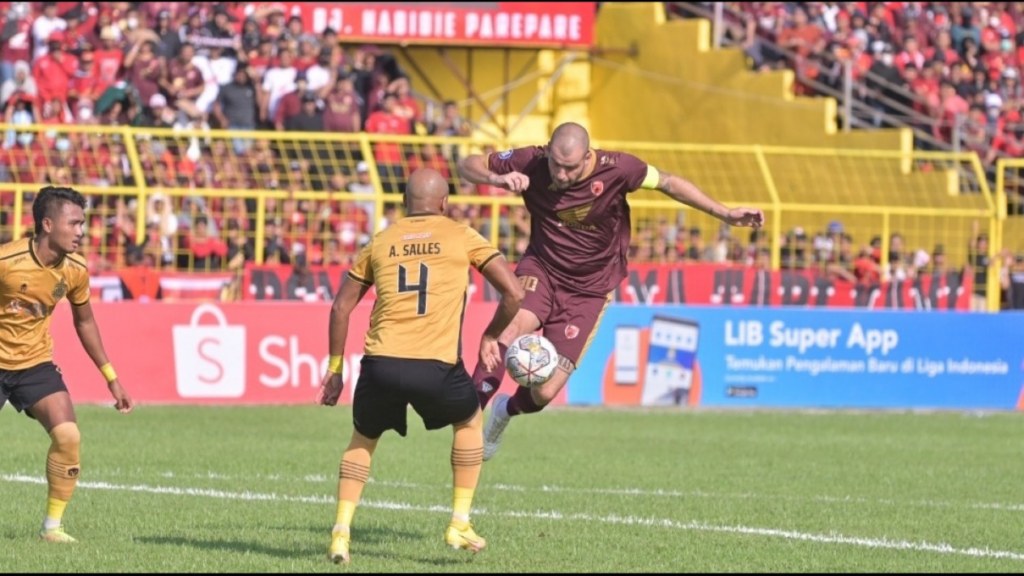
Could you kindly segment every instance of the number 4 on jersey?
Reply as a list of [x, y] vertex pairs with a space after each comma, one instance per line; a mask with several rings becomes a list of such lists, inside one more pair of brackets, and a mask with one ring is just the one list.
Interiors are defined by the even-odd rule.
[[398, 293], [418, 292], [417, 307], [417, 315], [422, 316], [426, 314], [427, 310], [427, 296], [429, 269], [425, 263], [419, 262], [419, 282], [416, 284], [409, 284], [407, 280], [407, 270], [405, 266], [401, 264], [398, 265]]

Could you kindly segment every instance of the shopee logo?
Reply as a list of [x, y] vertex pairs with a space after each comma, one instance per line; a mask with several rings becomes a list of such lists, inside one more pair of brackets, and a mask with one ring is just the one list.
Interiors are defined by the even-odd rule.
[[[262, 365], [258, 379], [260, 384], [272, 388], [290, 387], [297, 388], [304, 385], [308, 387], [318, 387], [328, 367], [329, 357], [326, 355], [318, 359], [314, 355], [302, 352], [299, 337], [293, 335], [286, 338], [278, 335], [268, 335], [260, 341], [258, 349], [260, 359], [271, 367], [271, 371], [264, 371]], [[347, 355], [343, 373], [343, 378], [347, 386], [354, 386], [359, 376], [359, 368], [362, 354]]]

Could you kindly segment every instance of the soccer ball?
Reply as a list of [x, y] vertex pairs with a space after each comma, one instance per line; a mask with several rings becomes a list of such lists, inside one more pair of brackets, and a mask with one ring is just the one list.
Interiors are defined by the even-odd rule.
[[558, 364], [558, 354], [553, 344], [543, 336], [529, 334], [517, 338], [507, 350], [505, 357], [506, 368], [510, 376], [520, 385], [526, 387], [538, 387], [549, 381]]

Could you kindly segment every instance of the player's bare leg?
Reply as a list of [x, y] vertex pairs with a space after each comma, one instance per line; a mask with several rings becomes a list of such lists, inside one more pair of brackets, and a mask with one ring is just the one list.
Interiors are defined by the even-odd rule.
[[352, 439], [342, 458], [339, 471], [338, 500], [336, 523], [332, 530], [332, 540], [329, 550], [329, 559], [336, 563], [349, 563], [350, 527], [364, 485], [368, 481], [372, 455], [379, 439], [369, 439], [357, 431], [353, 431]]
[[507, 328], [502, 333], [498, 340], [502, 362], [496, 366], [494, 370], [488, 372], [482, 364], [478, 364], [472, 376], [480, 401], [481, 408], [483, 410], [497, 392], [505, 375], [504, 357], [508, 348], [515, 339], [522, 335], [535, 332], [540, 328], [541, 323], [536, 314], [522, 307]]
[[72, 402], [67, 392], [56, 392], [45, 397], [26, 410], [43, 426], [52, 439], [47, 457], [46, 474], [48, 486], [48, 497], [47, 508], [39, 538], [50, 542], [67, 543], [75, 542], [74, 538], [66, 534], [62, 522], [64, 511], [75, 489], [80, 471], [80, 435]]
[[491, 459], [499, 448], [505, 429], [513, 416], [538, 412], [555, 399], [566, 384], [575, 367], [571, 360], [560, 357], [558, 367], [548, 382], [536, 388], [519, 387], [513, 396], [502, 394], [495, 399], [484, 433], [484, 461]]
[[479, 479], [483, 458], [482, 411], [477, 411], [469, 420], [455, 425], [451, 457], [453, 476], [453, 514], [445, 534], [445, 543], [455, 549], [464, 549], [477, 553], [486, 546], [485, 540], [476, 534], [470, 522], [470, 512], [473, 498]]

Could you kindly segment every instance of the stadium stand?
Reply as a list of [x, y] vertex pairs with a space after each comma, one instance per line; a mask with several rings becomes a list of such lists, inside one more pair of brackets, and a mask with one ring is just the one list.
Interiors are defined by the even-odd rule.
[[[45, 183], [74, 184], [90, 196], [89, 240], [83, 249], [93, 273], [134, 266], [185, 272], [241, 271], [247, 263], [348, 264], [370, 235], [397, 218], [404, 177], [419, 166], [432, 166], [449, 178], [455, 194], [451, 215], [486, 233], [513, 260], [525, 250], [530, 221], [518, 201], [501, 190], [459, 182], [454, 165], [463, 153], [499, 150], [518, 143], [472, 137], [473, 125], [453, 102], [428, 101], [418, 94], [396, 57], [378, 46], [343, 46], [330, 28], [318, 35], [305, 32], [301, 21], [270, 5], [238, 3], [0, 3], [0, 95], [6, 126], [0, 151], [0, 202], [14, 209], [0, 212], [0, 240], [30, 232], [32, 190]], [[1016, 187], [1017, 177], [999, 180], [994, 193], [975, 155], [947, 151], [949, 117], [940, 104], [956, 96], [931, 94], [940, 84], [931, 39], [938, 29], [938, 8], [916, 14], [919, 51], [895, 53], [896, 84], [927, 87], [905, 102], [929, 119], [934, 152], [834, 152], [788, 147], [655, 145], [596, 142], [632, 151], [651, 162], [705, 184], [727, 201], [757, 202], [771, 214], [766, 232], [742, 237], [717, 228], [712, 220], [647, 195], [636, 196], [633, 262], [709, 262], [780, 269], [814, 269], [863, 282], [880, 277], [904, 277], [941, 266], [985, 265], [984, 235], [998, 242], [994, 198]], [[757, 67], [810, 66], [814, 82], [825, 82], [822, 63], [804, 66], [840, 42], [904, 47], [900, 11], [892, 10], [859, 19], [856, 3], [839, 3], [846, 12], [811, 4], [810, 11], [780, 9], [780, 3], [733, 4], [729, 13], [753, 23], [762, 45], [738, 38]], [[1013, 101], [1000, 80], [1013, 64], [978, 56], [1001, 75], [987, 77], [974, 93], [966, 77], [951, 86], [975, 107], [995, 102], [989, 87], [1003, 96], [997, 118], [984, 106], [974, 120], [984, 121], [992, 136], [965, 147], [988, 164], [1012, 153]], [[878, 207], [864, 190], [890, 186], [904, 181], [890, 208]], [[795, 59], [770, 49], [769, 39], [795, 49]], [[981, 10], [965, 13], [951, 4], [948, 13], [979, 22]], [[998, 12], [1003, 26], [1016, 28], [1017, 12]], [[954, 52], [969, 43], [970, 30], [955, 34]], [[916, 82], [904, 74], [920, 66], [924, 80]], [[946, 50], [945, 75], [959, 56]], [[673, 13], [692, 15], [681, 3], [669, 3]], [[814, 42], [786, 40], [806, 33]], [[813, 94], [813, 88], [801, 83], [797, 93]], [[1019, 196], [1010, 192], [1011, 214]]]

